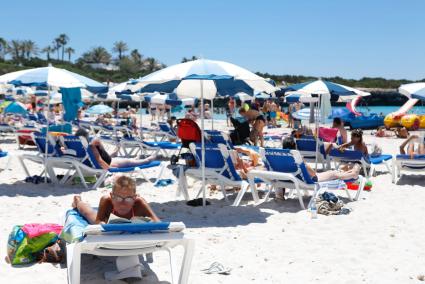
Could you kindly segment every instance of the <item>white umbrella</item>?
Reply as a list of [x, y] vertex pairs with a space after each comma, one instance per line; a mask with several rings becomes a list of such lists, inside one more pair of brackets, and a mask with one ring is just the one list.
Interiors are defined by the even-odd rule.
[[[27, 86], [44, 86], [48, 88], [49, 94], [52, 88], [61, 88], [59, 87], [70, 88], [76, 87], [83, 88], [87, 88], [93, 91], [107, 91], [107, 87], [100, 83], [91, 79], [64, 69], [56, 68], [50, 65], [48, 67], [44, 67], [18, 71], [6, 74], [0, 76], [0, 83], [7, 83], [20, 86], [20, 85]], [[47, 138], [46, 141], [46, 157], [48, 149], [47, 144]], [[47, 124], [46, 134], [48, 133], [49, 125]], [[50, 100], [50, 94], [49, 96], [49, 102]], [[48, 110], [50, 109], [50, 104]], [[47, 179], [47, 172], [46, 177]]]
[[[272, 93], [277, 89], [263, 78], [245, 69], [230, 63], [203, 59], [200, 59], [180, 64], [174, 65], [158, 71], [139, 79], [139, 83], [135, 84], [132, 90], [149, 91], [161, 91], [170, 93], [174, 91], [178, 95], [182, 97], [201, 98], [201, 130], [204, 131], [204, 99], [213, 99], [217, 96], [233, 96], [239, 92], [254, 93], [254, 91]], [[202, 150], [201, 165], [202, 176], [203, 204], [205, 206], [206, 197], [205, 184], [205, 161], [204, 134], [201, 137]]]
[[416, 99], [425, 100], [425, 82], [422, 82], [418, 83], [414, 83], [401, 85], [399, 88], [399, 92], [404, 95], [408, 97], [408, 98], [412, 98]]

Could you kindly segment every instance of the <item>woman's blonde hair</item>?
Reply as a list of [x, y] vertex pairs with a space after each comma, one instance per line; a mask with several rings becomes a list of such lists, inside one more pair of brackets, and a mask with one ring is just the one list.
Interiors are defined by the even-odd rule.
[[136, 192], [136, 185], [135, 180], [127, 176], [123, 175], [121, 175], [116, 178], [113, 184], [113, 186], [112, 191], [114, 192], [119, 188], [124, 188], [131, 189], [135, 194]]

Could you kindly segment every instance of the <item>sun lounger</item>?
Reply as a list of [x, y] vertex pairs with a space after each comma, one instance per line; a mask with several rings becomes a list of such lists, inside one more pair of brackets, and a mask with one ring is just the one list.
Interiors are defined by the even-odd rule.
[[[170, 255], [171, 277], [172, 283], [174, 283], [174, 270], [173, 272], [171, 249], [181, 245], [184, 249], [184, 254], [179, 275], [178, 283], [183, 284], [188, 282], [190, 268], [194, 250], [194, 241], [185, 237], [182, 231], [185, 228], [179, 224], [163, 222], [157, 223], [131, 224], [101, 225], [88, 226], [87, 235], [81, 242], [67, 244], [67, 261], [68, 283], [73, 284], [80, 284], [81, 258], [81, 254], [88, 254], [102, 256], [115, 256], [119, 257], [132, 256], [147, 254], [162, 250], [168, 251]], [[109, 234], [114, 231], [120, 232], [120, 234]]]
[[[240, 187], [240, 190], [232, 206], [238, 206], [248, 189], [249, 185], [247, 181], [242, 179], [235, 168], [230, 156], [229, 150], [225, 144], [219, 144], [205, 143], [205, 178], [206, 184], [219, 185], [226, 201], [228, 201], [228, 199], [225, 187]], [[179, 173], [179, 187], [178, 192], [180, 192], [188, 199], [187, 183], [186, 176], [189, 176], [200, 181], [202, 171], [200, 166], [201, 164], [201, 146], [198, 142], [197, 144], [191, 143], [190, 148], [192, 153], [195, 153], [197, 162], [197, 167], [189, 168]], [[252, 191], [253, 200], [256, 204], [259, 200], [259, 199], [256, 191]], [[201, 195], [202, 189], [201, 188], [197, 196]], [[257, 183], [262, 181], [256, 180]]]
[[[255, 178], [258, 178], [270, 185], [270, 189], [265, 199], [267, 201], [270, 193], [277, 188], [284, 188], [291, 189], [290, 195], [292, 194], [294, 189], [299, 201], [301, 208], [305, 209], [305, 206], [302, 197], [301, 191], [313, 191], [311, 201], [318, 196], [319, 192], [325, 189], [344, 189], [349, 199], [353, 200], [350, 195], [344, 181], [338, 180], [327, 182], [323, 182], [319, 183], [313, 180], [309, 174], [299, 151], [295, 150], [282, 149], [264, 148], [260, 148], [260, 153], [268, 171], [262, 170], [250, 170], [247, 175], [249, 179], [252, 190], [256, 192], [255, 185]], [[364, 185], [363, 177], [359, 176], [360, 185], [356, 196], [354, 200], [358, 199], [363, 189]]]
[[330, 159], [335, 163], [335, 168], [337, 168], [340, 163], [344, 162], [348, 162], [357, 163], [361, 164], [363, 171], [367, 178], [370, 178], [374, 173], [378, 165], [384, 165], [390, 174], [392, 171], [390, 163], [392, 159], [392, 155], [380, 154], [382, 155], [372, 157], [363, 155], [360, 151], [352, 150], [348, 150], [340, 151], [336, 149], [332, 149], [329, 154]]
[[393, 164], [392, 179], [393, 183], [396, 183], [398, 179], [400, 179], [403, 174], [408, 173], [421, 173], [421, 174], [425, 173], [425, 155], [415, 155], [412, 157], [409, 155], [397, 155], [397, 156], [393, 158]]
[[78, 176], [85, 188], [89, 188], [87, 183], [84, 178], [86, 176], [93, 176], [97, 177], [97, 181], [90, 189], [94, 189], [101, 185], [109, 174], [118, 173], [136, 173], [141, 175], [146, 181], [150, 182], [144, 173], [144, 170], [153, 168], [160, 167], [157, 179], [161, 178], [164, 168], [164, 164], [159, 161], [154, 161], [133, 167], [110, 168], [106, 170], [101, 168], [95, 158], [91, 148], [83, 138], [74, 136], [64, 136], [60, 138], [62, 143], [66, 148], [67, 155], [64, 155], [59, 158], [50, 158], [47, 162], [52, 172], [56, 169], [65, 169], [69, 172], [59, 181], [56, 180], [56, 175], [51, 179], [54, 181], [64, 183], [76, 176]]
[[[315, 139], [307, 139], [301, 138], [299, 139], [295, 139], [296, 145], [297, 150], [298, 150], [306, 162], [315, 163], [316, 161], [316, 150], [317, 144], [316, 146], [317, 140]], [[319, 163], [322, 165], [322, 169], [330, 169], [330, 161], [326, 154], [325, 150], [324, 145], [320, 140], [319, 142], [319, 146], [317, 156], [317, 163]]]

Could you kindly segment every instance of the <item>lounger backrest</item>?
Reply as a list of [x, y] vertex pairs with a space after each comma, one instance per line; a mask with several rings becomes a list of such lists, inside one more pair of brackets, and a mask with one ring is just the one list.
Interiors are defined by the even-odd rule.
[[369, 159], [361, 152], [356, 150], [350, 150], [346, 149], [342, 152], [337, 149], [332, 149], [330, 152], [329, 156], [335, 158], [346, 161], [356, 162], [360, 162], [364, 161], [368, 163]]
[[205, 130], [206, 136], [206, 137], [210, 143], [219, 144], [224, 144], [230, 146], [232, 149], [233, 147], [230, 142], [230, 141], [227, 140], [220, 131], [214, 130]]
[[301, 180], [308, 184], [313, 184], [315, 183], [308, 172], [307, 168], [300, 154], [297, 150], [282, 149], [268, 148], [261, 148], [260, 153], [268, 170], [273, 171], [287, 173], [292, 173]]
[[168, 124], [163, 122], [159, 122], [158, 125], [160, 130], [164, 132], [170, 133], [171, 131], [171, 129]]
[[398, 162], [402, 162], [402, 166], [405, 167], [409, 168], [413, 170], [418, 170], [425, 169], [425, 155], [419, 155], [415, 154], [417, 155], [413, 155], [413, 160], [412, 157], [409, 155], [398, 155], [397, 154], [396, 159]]
[[[224, 176], [233, 180], [239, 180], [241, 179], [234, 166], [230, 158], [230, 156], [226, 157], [223, 156], [222, 151], [218, 145], [222, 145], [227, 148], [225, 145], [221, 144], [205, 143], [204, 148], [205, 146], [205, 168], [214, 169], [220, 172]], [[195, 152], [197, 166], [200, 167], [201, 165], [202, 150], [201, 143], [191, 143], [190, 146], [191, 150]]]
[[[298, 150], [302, 152], [315, 152], [316, 150], [317, 145], [316, 144], [316, 140], [308, 139], [297, 139], [295, 140], [297, 149]], [[319, 145], [319, 151], [326, 159], [326, 153], [324, 148], [324, 144], [320, 142]]]
[[[32, 136], [35, 143], [40, 154], [45, 155], [46, 151], [46, 136], [39, 133], [33, 133]], [[62, 153], [60, 153], [60, 149], [55, 142], [53, 144], [51, 139], [47, 139], [47, 155], [50, 156], [58, 156]]]
[[67, 136], [61, 137], [61, 140], [67, 149], [72, 150], [74, 151], [75, 155], [72, 156], [74, 157], [80, 160], [80, 161], [88, 166], [93, 167], [93, 165], [91, 162], [87, 149], [88, 146], [84, 145], [85, 141], [82, 140], [86, 138], [83, 138], [76, 136], [71, 135]]

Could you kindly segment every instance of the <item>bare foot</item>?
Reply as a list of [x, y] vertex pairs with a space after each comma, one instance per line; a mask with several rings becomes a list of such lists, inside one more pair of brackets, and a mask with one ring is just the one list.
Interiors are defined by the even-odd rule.
[[81, 196], [77, 195], [75, 195], [73, 199], [72, 207], [75, 208], [77, 208], [78, 203], [82, 201]]

